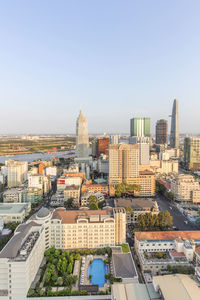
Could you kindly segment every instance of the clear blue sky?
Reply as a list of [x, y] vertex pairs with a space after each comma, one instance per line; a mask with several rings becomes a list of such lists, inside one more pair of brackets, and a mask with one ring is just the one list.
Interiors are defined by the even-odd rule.
[[26, 1], [15, 0], [5, 1], [1, 0], [0, 5], [0, 102], [1, 106], [0, 127], [0, 133], [75, 133], [75, 123], [80, 107], [89, 121], [89, 132], [129, 132], [129, 119], [134, 116], [151, 116], [153, 133], [156, 120], [162, 118], [168, 119], [174, 98], [179, 99], [180, 123], [180, 131], [187, 133], [200, 131], [200, 1], [178, 0], [70, 0], [34, 0]]

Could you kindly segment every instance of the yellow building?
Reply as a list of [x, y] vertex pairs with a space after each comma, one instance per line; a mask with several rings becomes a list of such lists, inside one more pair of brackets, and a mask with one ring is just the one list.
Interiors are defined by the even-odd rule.
[[67, 211], [63, 208], [60, 208], [54, 211], [51, 222], [51, 244], [59, 249], [91, 248], [104, 247], [108, 246], [112, 246], [126, 242], [126, 213], [124, 208], [119, 208], [100, 210], [86, 210], [82, 211], [78, 210], [74, 211]]

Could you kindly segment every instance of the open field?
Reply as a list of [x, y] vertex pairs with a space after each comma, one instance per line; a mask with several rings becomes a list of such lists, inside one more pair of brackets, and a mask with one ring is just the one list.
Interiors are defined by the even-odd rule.
[[40, 152], [45, 152], [43, 153], [58, 151], [64, 151], [74, 149], [75, 143], [75, 137], [71, 137], [68, 136], [64, 137], [55, 137], [41, 138], [33, 140], [29, 140], [18, 138], [14, 139], [1, 139], [0, 142], [0, 155], [9, 155], [22, 154], [26, 154]]

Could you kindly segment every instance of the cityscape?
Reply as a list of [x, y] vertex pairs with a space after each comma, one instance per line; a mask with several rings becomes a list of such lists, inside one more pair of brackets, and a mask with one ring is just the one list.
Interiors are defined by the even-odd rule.
[[184, 0], [164, 1], [101, 1], [81, 0], [15, 1], [0, 4], [0, 34], [1, 38], [0, 57], [0, 95], [1, 107], [0, 130], [0, 300], [200, 300], [200, 194], [199, 55], [200, 45], [198, 41], [200, 23], [199, 14], [200, 4], [195, 0], [190, 5]]

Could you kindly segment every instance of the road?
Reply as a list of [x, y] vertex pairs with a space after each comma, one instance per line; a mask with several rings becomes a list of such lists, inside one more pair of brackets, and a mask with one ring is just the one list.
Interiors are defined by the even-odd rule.
[[[175, 205], [173, 201], [169, 201], [167, 198], [162, 195], [158, 195], [160, 196], [156, 196], [155, 199], [157, 202], [159, 206], [161, 211], [168, 210], [172, 216], [174, 225], [178, 230], [199, 230], [199, 227], [196, 225], [188, 221], [188, 219], [184, 216], [179, 211]], [[187, 224], [183, 221], [187, 221], [188, 222]], [[171, 207], [172, 209], [169, 208]]]

